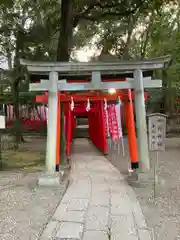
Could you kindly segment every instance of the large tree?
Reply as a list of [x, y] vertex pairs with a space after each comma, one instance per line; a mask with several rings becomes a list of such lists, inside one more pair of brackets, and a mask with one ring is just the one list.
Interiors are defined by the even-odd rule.
[[[15, 105], [15, 113], [18, 125], [20, 126], [19, 117], [19, 89], [24, 77], [24, 73], [18, 60], [22, 57], [34, 60], [48, 60], [69, 61], [71, 55], [73, 51], [90, 43], [92, 38], [96, 37], [95, 43], [104, 53], [111, 52], [120, 58], [124, 58], [128, 59], [134, 57], [138, 57], [139, 53], [141, 58], [150, 55], [149, 50], [150, 46], [149, 39], [153, 39], [150, 35], [152, 24], [156, 18], [153, 14], [157, 15], [162, 12], [163, 7], [169, 4], [170, 0], [133, 0], [129, 1], [123, 0], [54, 0], [40, 0], [36, 1], [16, 0], [3, 0], [0, 4], [0, 52], [8, 61], [10, 83], [12, 88], [13, 97]], [[143, 33], [141, 51], [137, 50], [140, 44], [133, 31], [143, 24], [147, 30]], [[16, 134], [17, 141], [20, 141], [19, 127], [16, 127]], [[151, 41], [154, 47], [156, 45], [155, 41]], [[159, 51], [154, 51], [160, 53]]]
[[[130, 36], [132, 31], [134, 22], [136, 22], [137, 15], [142, 13], [147, 15], [151, 12], [159, 9], [165, 4], [173, 1], [155, 0], [138, 0], [134, 1], [118, 0], [91, 0], [87, 1], [81, 0], [62, 0], [61, 11], [60, 26], [59, 30], [60, 30], [58, 41], [57, 56], [57, 60], [62, 61], [68, 61], [70, 57], [73, 46], [73, 38], [81, 27], [85, 27], [88, 32], [88, 28], [95, 30], [94, 27], [98, 30], [98, 25], [102, 23], [109, 24], [109, 30], [112, 23], [112, 26], [114, 22], [121, 21], [125, 18], [128, 18], [128, 31]], [[126, 44], [129, 45], [129, 39]], [[83, 37], [86, 38], [86, 35]]]

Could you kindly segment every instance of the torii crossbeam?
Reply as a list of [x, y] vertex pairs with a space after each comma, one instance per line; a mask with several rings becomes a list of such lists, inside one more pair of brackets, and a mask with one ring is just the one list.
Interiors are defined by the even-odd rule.
[[[49, 75], [49, 81], [43, 80], [39, 83], [30, 84], [30, 91], [49, 91], [48, 98], [48, 121], [46, 163], [46, 171], [51, 174], [55, 173], [56, 157], [56, 137], [57, 123], [56, 125], [57, 118], [58, 90], [63, 91], [73, 92], [93, 90], [99, 90], [103, 91], [110, 88], [121, 89], [134, 89], [135, 95], [135, 106], [136, 120], [138, 144], [140, 166], [143, 171], [147, 171], [150, 167], [148, 145], [145, 104], [144, 99], [144, 88], [160, 88], [162, 84], [161, 80], [153, 80], [150, 78], [143, 78], [143, 70], [152, 70], [164, 68], [170, 60], [169, 56], [168, 56], [142, 61], [127, 61], [105, 62], [72, 63], [70, 62], [33, 62], [25, 60], [21, 60], [21, 64], [26, 66], [29, 72], [33, 74], [40, 74]], [[115, 72], [132, 72], [134, 77], [126, 81], [120, 82], [110, 81], [112, 82], [101, 82], [101, 74], [108, 71]], [[59, 80], [59, 74], [61, 74], [72, 73], [77, 74], [81, 73], [87, 73], [91, 75], [91, 81], [87, 83], [69, 83], [65, 80]]]

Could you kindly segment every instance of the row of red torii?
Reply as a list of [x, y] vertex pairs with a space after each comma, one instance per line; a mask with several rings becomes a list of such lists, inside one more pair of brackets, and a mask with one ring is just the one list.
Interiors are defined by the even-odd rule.
[[[83, 117], [88, 117], [89, 133], [91, 140], [95, 144], [97, 148], [105, 154], [107, 154], [108, 150], [107, 143], [106, 139], [112, 138], [112, 141], [117, 144], [120, 139], [123, 143], [122, 123], [124, 118], [124, 111], [127, 118], [131, 118], [131, 121], [127, 121], [128, 127], [128, 137], [130, 149], [131, 168], [138, 168], [138, 163], [137, 146], [136, 142], [134, 125], [131, 126], [129, 123], [134, 119], [133, 109], [129, 109], [130, 104], [125, 99], [128, 98], [133, 100], [134, 96], [133, 92], [129, 89], [126, 97], [125, 93], [119, 93], [103, 94], [104, 99], [102, 99], [102, 95], [96, 98], [91, 94], [84, 94], [77, 102], [77, 98], [73, 95], [71, 97], [71, 102], [64, 102], [64, 112], [65, 116], [64, 120], [65, 124], [66, 146], [66, 154], [67, 158], [70, 158], [71, 150], [72, 135], [76, 126], [76, 117], [82, 116]], [[36, 97], [36, 102], [41, 103], [48, 103], [48, 94], [46, 93]], [[59, 169], [60, 158], [59, 160], [60, 155], [58, 151], [56, 151], [56, 168]], [[125, 106], [121, 105], [121, 101], [118, 95], [121, 95], [124, 100]], [[59, 137], [57, 134], [57, 149], [60, 145], [59, 141]], [[147, 92], [144, 95], [147, 100]], [[59, 92], [60, 100], [62, 95]], [[110, 100], [119, 100], [115, 101], [110, 102]], [[95, 99], [91, 99], [91, 95]], [[76, 100], [74, 103], [74, 96]], [[60, 122], [58, 119], [58, 125]]]
[[[126, 123], [128, 131], [128, 140], [131, 164], [132, 169], [140, 168], [143, 171], [147, 171], [150, 167], [148, 143], [147, 133], [146, 116], [144, 93], [144, 88], [158, 88], [162, 86], [162, 80], [152, 80], [152, 76], [144, 77], [143, 72], [164, 68], [170, 60], [169, 56], [154, 59], [139, 61], [94, 62], [83, 63], [61, 62], [33, 62], [25, 60], [21, 60], [21, 64], [26, 66], [30, 74], [38, 76], [48, 76], [48, 80], [42, 79], [38, 82], [30, 84], [30, 91], [43, 92], [49, 92], [44, 96], [48, 101], [48, 114], [47, 137], [46, 160], [46, 171], [44, 175], [39, 178], [39, 185], [49, 185], [59, 184], [59, 176], [56, 172], [56, 165], [59, 164], [60, 148], [60, 136], [61, 126], [60, 122], [61, 116], [61, 102], [64, 102], [66, 115], [68, 120], [66, 124], [68, 124], [67, 131], [67, 146], [68, 156], [70, 153], [70, 146], [72, 138], [72, 130], [74, 125], [73, 116], [86, 113], [89, 119], [89, 132], [92, 142], [105, 153], [107, 152], [106, 145], [106, 135], [104, 117], [104, 100], [109, 101], [113, 101], [119, 99], [125, 103]], [[73, 75], [90, 75], [92, 79], [79, 81], [71, 80], [67, 80]], [[136, 137], [132, 99], [133, 96], [135, 100], [135, 109], [137, 136], [137, 144]], [[87, 100], [91, 102], [91, 111], [82, 110], [82, 104], [86, 104]], [[118, 90], [115, 94], [109, 95], [106, 91], [111, 88]], [[108, 72], [115, 76], [110, 79], [101, 77]], [[117, 72], [127, 76], [123, 78], [116, 78]], [[72, 99], [76, 106], [77, 111], [72, 111]]]

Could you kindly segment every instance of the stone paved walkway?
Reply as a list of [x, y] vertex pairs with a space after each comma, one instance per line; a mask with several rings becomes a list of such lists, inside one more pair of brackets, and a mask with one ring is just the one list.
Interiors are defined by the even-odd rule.
[[88, 140], [84, 139], [76, 139], [74, 146], [74, 150], [72, 156], [72, 170], [70, 182], [70, 185], [60, 204], [57, 208], [53, 216], [46, 227], [40, 239], [43, 240], [53, 239], [58, 240], [66, 239], [81, 240], [93, 240], [94, 238], [98, 240], [151, 240], [150, 235], [148, 231], [146, 223], [139, 204], [132, 189], [125, 182], [119, 171], [108, 162], [104, 156], [103, 156], [94, 149], [94, 146], [90, 144]]

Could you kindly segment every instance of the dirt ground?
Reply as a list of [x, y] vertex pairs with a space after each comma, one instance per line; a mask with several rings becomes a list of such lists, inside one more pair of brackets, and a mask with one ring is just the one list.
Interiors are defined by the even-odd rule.
[[[143, 210], [145, 216], [147, 220], [148, 226], [155, 240], [180, 240], [180, 138], [167, 138], [166, 141], [166, 151], [159, 153], [158, 162], [159, 163], [155, 164], [157, 159], [151, 153], [151, 161], [152, 167], [151, 171], [147, 174], [143, 175], [141, 179], [141, 183], [133, 184], [132, 186], [135, 192]], [[127, 175], [128, 161], [129, 158], [128, 153], [127, 144], [127, 140], [125, 140], [125, 157], [122, 156], [122, 152], [118, 155], [116, 150], [109, 149], [109, 153], [108, 158], [114, 166], [115, 165], [125, 176]], [[154, 195], [154, 166], [156, 165], [156, 174], [157, 174], [156, 180], [155, 193], [155, 198]]]
[[37, 187], [37, 180], [44, 168], [45, 148], [46, 140], [43, 138], [37, 137], [25, 137], [26, 143], [23, 143], [18, 151], [14, 151], [13, 149], [7, 149], [2, 151], [3, 164], [4, 170], [0, 170], [0, 240], [37, 240], [41, 234], [49, 219], [52, 215], [61, 200], [66, 189], [66, 182], [63, 182], [60, 188], [56, 189]]

